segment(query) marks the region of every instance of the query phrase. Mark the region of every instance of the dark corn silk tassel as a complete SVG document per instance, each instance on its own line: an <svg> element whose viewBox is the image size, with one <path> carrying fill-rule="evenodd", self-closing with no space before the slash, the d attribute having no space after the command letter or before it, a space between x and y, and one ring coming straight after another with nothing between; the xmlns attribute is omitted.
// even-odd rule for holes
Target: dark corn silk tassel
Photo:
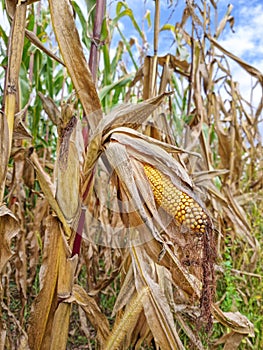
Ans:
<svg viewBox="0 0 263 350"><path fill-rule="evenodd" d="M163 174L157 169L148 164L144 164L144 170L147 177L150 183L154 196L156 203L161 207L176 220L179 224L183 225L196 232L204 233L207 223L208 218L206 214L198 203L192 198L187 194L175 187L175 186L167 176Z"/></svg>

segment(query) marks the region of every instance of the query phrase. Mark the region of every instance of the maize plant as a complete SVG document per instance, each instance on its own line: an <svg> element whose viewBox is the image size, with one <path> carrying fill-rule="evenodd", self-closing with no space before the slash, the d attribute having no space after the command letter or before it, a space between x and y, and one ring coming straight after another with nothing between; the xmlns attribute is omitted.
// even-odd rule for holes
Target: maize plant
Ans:
<svg viewBox="0 0 263 350"><path fill-rule="evenodd" d="M104 16L105 1L86 1L87 15L77 1L49 0L48 4L35 1L6 1L4 7L11 25L10 34L6 35L1 25L1 46L6 46L8 58L2 62L4 81L0 131L0 349L75 349L83 346L92 349L146 349L183 350L191 348L203 350L220 346L233 350L241 346L263 348L259 329L261 314L254 324L238 311L241 294L247 307L260 302L261 281L255 270L260 261L259 244L245 213L246 208L251 215L251 199L261 207L262 181L262 146L253 144L259 136L258 127L263 101L255 109L241 96L231 74L227 57L232 59L262 84L262 74L222 47L217 40L226 24L231 21L231 4L215 31L208 25L212 11L217 18L217 10L214 1L202 2L203 9L187 0L180 24L160 26L160 0L155 0L153 54L146 56L147 36L127 2L118 1L114 20ZM176 39L176 55L169 52L163 57L158 54L159 37L169 30ZM127 40L119 24L119 19L129 19L139 38ZM120 38L113 60L111 58L111 41L117 30ZM227 103L220 93L221 87L229 94ZM216 270L220 288L216 293ZM256 326L256 340L247 337L253 334ZM144 16L150 26L150 12ZM251 106L250 115L243 104ZM260 232L255 221L253 230ZM86 57L87 51L90 55L88 65ZM251 196L252 189L259 195ZM136 62L137 52L141 66ZM186 24L190 21L190 34ZM128 103L135 98L136 104Z"/></svg>

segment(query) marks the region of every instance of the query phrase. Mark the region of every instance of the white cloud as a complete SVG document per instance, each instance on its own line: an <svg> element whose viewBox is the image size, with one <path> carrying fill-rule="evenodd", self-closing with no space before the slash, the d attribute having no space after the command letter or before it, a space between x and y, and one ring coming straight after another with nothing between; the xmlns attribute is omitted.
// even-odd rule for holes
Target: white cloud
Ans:
<svg viewBox="0 0 263 350"><path fill-rule="evenodd" d="M232 14L235 18L234 34L230 29L226 31L221 40L219 40L220 44L226 49L235 55L239 57L259 70L263 72L263 38L262 34L263 16L263 4L252 0L248 6L246 1L234 2L234 9ZM255 83L255 79L252 80L250 75L234 61L229 60L234 80L238 82L240 90L245 99L249 101L250 100L251 88ZM261 99L262 93L260 86L254 91L253 103L255 107Z"/></svg>
<svg viewBox="0 0 263 350"><path fill-rule="evenodd" d="M250 5L248 6L241 6L234 8L232 13L235 18L237 24L234 26L235 32L227 31L220 42L226 49L230 51L236 55L241 57L246 60L252 61L253 60L263 61L263 38L262 34L263 14L263 4L258 4L254 7Z"/></svg>

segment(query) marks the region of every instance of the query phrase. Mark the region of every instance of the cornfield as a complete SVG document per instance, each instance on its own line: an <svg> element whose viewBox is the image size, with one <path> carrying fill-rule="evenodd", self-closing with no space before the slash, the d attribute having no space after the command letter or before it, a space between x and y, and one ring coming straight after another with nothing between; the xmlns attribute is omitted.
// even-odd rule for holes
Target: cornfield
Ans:
<svg viewBox="0 0 263 350"><path fill-rule="evenodd" d="M0 156L0 349L148 349L225 349L263 349L262 269L263 199L263 149L261 137L263 100L262 91L263 76L261 72L224 48L219 41L227 25L233 26L232 6L228 5L221 19L217 12L221 2L205 1L167 2L166 7L173 14L183 5L180 21L173 25L169 19L161 25L161 1L155 0L153 14L145 9L143 25L139 23L132 8L124 1L106 4L105 0L76 1L58 0L38 1L2 0L3 13L10 26L8 31L1 25L0 49L1 53L0 79L1 85ZM245 99L232 75L230 62L236 62L251 79L251 101ZM159 55L160 43L165 33L174 39L164 55ZM120 23L125 18L137 34L128 39ZM262 95L259 100L252 97L260 90Z"/></svg>

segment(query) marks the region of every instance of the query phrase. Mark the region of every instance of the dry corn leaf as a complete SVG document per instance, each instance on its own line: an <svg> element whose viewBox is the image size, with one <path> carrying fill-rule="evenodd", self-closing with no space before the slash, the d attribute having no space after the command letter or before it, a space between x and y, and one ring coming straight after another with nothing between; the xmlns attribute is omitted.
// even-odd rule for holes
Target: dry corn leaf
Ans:
<svg viewBox="0 0 263 350"><path fill-rule="evenodd" d="M165 296L161 290L161 289L154 277L156 272L155 264L147 254L143 246L132 247L131 253L136 287L138 292L147 287L149 291L144 299L143 308L149 326L156 343L163 349L179 350L183 350L185 349L176 330L172 312L171 311Z"/></svg>
<svg viewBox="0 0 263 350"><path fill-rule="evenodd" d="M33 44L42 51L59 63L63 65L64 65L63 61L58 57L50 50L45 46L42 43L36 35L35 33L26 29L25 30L25 34L26 36L31 42ZM29 2L30 1L27 1L27 5ZM40 0L35 0L38 1Z"/></svg>
<svg viewBox="0 0 263 350"><path fill-rule="evenodd" d="M44 248L44 254L40 272L40 287L41 289L37 297L34 302L29 321L28 335L30 348L35 349L39 349L43 347L43 342L48 349L51 334L54 314L54 310L57 306L57 298L56 293L60 259L61 254L64 254L64 244L61 230L59 222L55 217L49 216L46 220L46 224Z"/></svg>
<svg viewBox="0 0 263 350"><path fill-rule="evenodd" d="M234 6L231 4L229 4L228 7L227 11L225 15L221 21L220 22L216 30L216 31L215 35L214 35L216 39L220 36L224 29L227 23L227 22L231 22L230 23L232 29L234 23L232 15L231 17L230 15L232 11Z"/></svg>
<svg viewBox="0 0 263 350"><path fill-rule="evenodd" d="M84 334L87 339L91 339L91 334L87 318L84 310L79 306L78 305L78 310L80 321L81 330L82 330Z"/></svg>
<svg viewBox="0 0 263 350"><path fill-rule="evenodd" d="M159 55L158 60L158 64L162 65L163 66L168 65L169 68L177 71L178 67L180 69L180 73L184 75L189 75L189 70L190 66L188 62L185 60L179 60L176 56L169 54L166 55L161 57Z"/></svg>
<svg viewBox="0 0 263 350"><path fill-rule="evenodd" d="M5 266L7 262L13 254L11 250L11 240L17 235L20 230L20 228L17 219L13 213L4 205L2 205L4 204L0 205L0 248L1 246L0 253L0 272L3 272L2 271Z"/></svg>
<svg viewBox="0 0 263 350"><path fill-rule="evenodd" d="M206 170L197 172L192 174L193 181L195 184L196 185L200 185L213 179L218 176L221 176L229 173L229 170L225 169L220 169L216 170Z"/></svg>
<svg viewBox="0 0 263 350"><path fill-rule="evenodd" d="M44 109L50 119L54 124L54 125L58 125L59 122L60 112L57 106L53 100L48 96L44 96L39 90L38 94L42 102L43 106Z"/></svg>
<svg viewBox="0 0 263 350"><path fill-rule="evenodd" d="M160 105L165 97L170 95L172 93L163 93L163 94L148 100L142 102L135 105L133 104L124 104L119 106L115 108L103 118L94 132L92 137L90 140L85 160L84 169L84 174L89 173L92 168L97 160L102 150L101 148L102 138L104 136L111 131L116 128L125 126L134 129L141 127L141 126L155 109Z"/></svg>
<svg viewBox="0 0 263 350"><path fill-rule="evenodd" d="M180 260L172 251L169 247L169 245L164 245L163 247L155 240L153 240L145 243L144 247L148 254L152 259L154 261L162 266L163 266L170 270L173 278L174 284L180 288L185 292L193 299L196 298L200 298L201 294L201 283L196 277L189 273L187 269L183 266ZM166 254L159 259L161 253L163 249Z"/></svg>
<svg viewBox="0 0 263 350"><path fill-rule="evenodd" d="M134 276L131 264L126 274L120 290L116 299L112 313L113 316L121 309L126 305L128 304L135 292Z"/></svg>
<svg viewBox="0 0 263 350"><path fill-rule="evenodd" d="M91 129L93 132L102 116L100 101L87 63L83 51L76 26L73 17L73 11L70 7L70 3L65 0L49 0L51 18L53 27L60 50L62 57L71 78L77 94L79 97L89 123Z"/></svg>
<svg viewBox="0 0 263 350"><path fill-rule="evenodd" d="M86 315L90 322L97 331L97 337L101 345L103 345L110 333L108 321L106 317L102 312L96 302L94 298L90 297L84 289L76 283L73 287L72 294L65 302L71 303L75 302L85 311Z"/></svg>
<svg viewBox="0 0 263 350"><path fill-rule="evenodd" d="M213 348L217 348L221 345L224 344L224 346L223 350L237 350L242 341L242 340L245 336L245 335L238 333L232 332L232 331L220 337L217 341L213 343Z"/></svg>
<svg viewBox="0 0 263 350"><path fill-rule="evenodd" d="M232 195L231 190L231 189L228 184L225 184L225 189L224 187L225 192L225 195L228 200L228 204L234 212L234 213L236 216L242 223L245 229L249 232L251 232L251 228L246 217L246 214L242 208L236 200L234 196Z"/></svg>
<svg viewBox="0 0 263 350"><path fill-rule="evenodd" d="M223 312L218 306L214 304L212 310L213 314L217 321L218 321L225 326L231 329L233 332L241 334L246 335L254 336L254 325L249 321L247 317L238 312Z"/></svg>
<svg viewBox="0 0 263 350"><path fill-rule="evenodd" d="M263 76L261 72L257 69L244 61L230 52L225 49L213 38L209 35L206 35L207 37L213 45L215 45L219 50L232 59L236 62L251 75L258 79L262 86L263 82Z"/></svg>
<svg viewBox="0 0 263 350"><path fill-rule="evenodd" d="M169 69L169 58L167 57L163 65L163 69L162 71L160 84L158 93L160 94L166 91L167 87L170 83L172 78L173 71L170 67Z"/></svg>
<svg viewBox="0 0 263 350"><path fill-rule="evenodd" d="M194 346L199 350L204 350L206 349L203 345L200 338L197 333L196 329L192 329L192 328L182 316L177 312L176 314L176 318L182 328L189 338L192 344L191 346L194 347Z"/></svg>
<svg viewBox="0 0 263 350"><path fill-rule="evenodd" d="M70 318L71 308L71 304L62 302L60 302L54 314L54 318L52 326L51 340L49 349L51 350L66 349L67 345L68 335L68 331Z"/></svg>
<svg viewBox="0 0 263 350"><path fill-rule="evenodd" d="M112 332L105 343L104 348L106 350L110 350L119 349L121 344L123 343L126 337L130 337L143 309L143 305L148 293L148 288L144 286L139 292L135 292L126 307L125 311L119 321L115 323Z"/></svg>
<svg viewBox="0 0 263 350"><path fill-rule="evenodd" d="M5 3L8 15L11 17L9 18L13 18L14 14L15 14L17 2L12 0L6 0Z"/></svg>

